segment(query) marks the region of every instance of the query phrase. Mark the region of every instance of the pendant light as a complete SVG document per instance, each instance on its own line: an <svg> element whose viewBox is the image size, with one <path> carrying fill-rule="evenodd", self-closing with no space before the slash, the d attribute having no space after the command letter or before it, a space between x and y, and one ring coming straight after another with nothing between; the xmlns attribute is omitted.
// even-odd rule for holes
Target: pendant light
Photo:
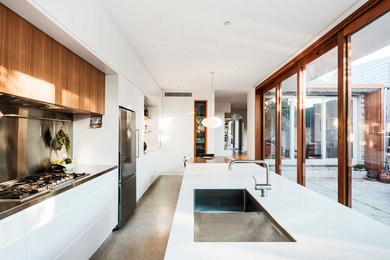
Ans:
<svg viewBox="0 0 390 260"><path fill-rule="evenodd" d="M207 117L202 120L201 124L206 127L212 129L220 127L222 124L222 120L219 118L214 116L212 117ZM215 104L215 95L213 83L213 80L215 72L210 72L211 76L212 95L212 101L213 99Z"/></svg>

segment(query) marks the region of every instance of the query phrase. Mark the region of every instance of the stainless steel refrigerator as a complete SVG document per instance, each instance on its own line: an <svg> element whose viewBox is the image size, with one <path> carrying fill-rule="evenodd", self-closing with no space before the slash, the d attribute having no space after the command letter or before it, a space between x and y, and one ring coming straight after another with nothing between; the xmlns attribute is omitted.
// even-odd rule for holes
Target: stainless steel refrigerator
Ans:
<svg viewBox="0 0 390 260"><path fill-rule="evenodd" d="M119 213L118 228L122 227L126 223L133 213L136 207L136 116L135 112L124 108L120 107L119 116Z"/></svg>

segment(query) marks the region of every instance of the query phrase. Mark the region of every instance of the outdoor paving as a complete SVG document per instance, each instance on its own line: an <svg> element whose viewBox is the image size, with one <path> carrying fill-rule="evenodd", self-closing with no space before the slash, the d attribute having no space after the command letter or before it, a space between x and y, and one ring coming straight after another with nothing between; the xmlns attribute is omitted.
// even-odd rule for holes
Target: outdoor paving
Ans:
<svg viewBox="0 0 390 260"><path fill-rule="evenodd" d="M363 214L364 214L386 225L390 225L390 184L386 184L378 181L366 178L364 174L352 179L352 208ZM337 201L337 169L333 168L329 168L319 169L319 167L314 168L308 167L306 170L306 187L334 200ZM281 175L295 182L296 182L296 167L284 167Z"/></svg>

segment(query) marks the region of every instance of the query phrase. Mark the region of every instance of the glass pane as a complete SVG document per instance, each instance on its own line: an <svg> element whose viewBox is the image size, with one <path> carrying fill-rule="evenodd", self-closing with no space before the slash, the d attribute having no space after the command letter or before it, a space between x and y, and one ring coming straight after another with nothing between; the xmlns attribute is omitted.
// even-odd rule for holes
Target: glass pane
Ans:
<svg viewBox="0 0 390 260"><path fill-rule="evenodd" d="M297 75L295 74L281 83L281 90L282 94L281 101L282 112L281 121L281 175L295 182L297 181L297 171L296 167L297 163L297 145L296 141L297 137L297 120L296 116L297 104Z"/></svg>
<svg viewBox="0 0 390 260"><path fill-rule="evenodd" d="M306 129L305 144L306 172L306 186L311 189L337 201L337 195L338 189L337 183L338 179L337 164L337 125L338 123L337 102L337 47L329 51L306 66L306 80L305 117Z"/></svg>
<svg viewBox="0 0 390 260"><path fill-rule="evenodd" d="M385 224L390 225L390 179L389 163L390 155L389 143L390 137L390 97L389 93L390 85L390 12L351 36L351 61L352 105L353 133L351 137L353 150L352 191L352 208Z"/></svg>
<svg viewBox="0 0 390 260"><path fill-rule="evenodd" d="M313 98L311 97L306 99L306 159L322 159L322 127L321 129L322 121L322 102L323 102L322 98Z"/></svg>
<svg viewBox="0 0 390 260"><path fill-rule="evenodd" d="M206 148L206 144L205 140L206 136L206 128L201 124L202 120L206 117L206 102L204 101L196 101L195 104L195 113L196 117L195 121L196 137L196 152L195 157L202 156L200 155L205 154Z"/></svg>
<svg viewBox="0 0 390 260"><path fill-rule="evenodd" d="M265 93L264 113L265 119L264 131L265 143L265 157L266 161L270 164L270 169L275 172L275 133L276 125L275 116L276 94L275 88Z"/></svg>

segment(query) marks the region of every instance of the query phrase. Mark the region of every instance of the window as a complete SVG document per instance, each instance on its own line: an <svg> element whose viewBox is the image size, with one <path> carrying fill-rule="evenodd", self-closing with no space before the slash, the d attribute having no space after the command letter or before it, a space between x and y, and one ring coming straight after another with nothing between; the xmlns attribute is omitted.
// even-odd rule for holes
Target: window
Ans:
<svg viewBox="0 0 390 260"><path fill-rule="evenodd" d="M207 117L207 101L195 101L195 112L194 124L195 146L195 157L201 156L203 154L207 153L207 131L206 127L201 124L202 120L206 117Z"/></svg>

